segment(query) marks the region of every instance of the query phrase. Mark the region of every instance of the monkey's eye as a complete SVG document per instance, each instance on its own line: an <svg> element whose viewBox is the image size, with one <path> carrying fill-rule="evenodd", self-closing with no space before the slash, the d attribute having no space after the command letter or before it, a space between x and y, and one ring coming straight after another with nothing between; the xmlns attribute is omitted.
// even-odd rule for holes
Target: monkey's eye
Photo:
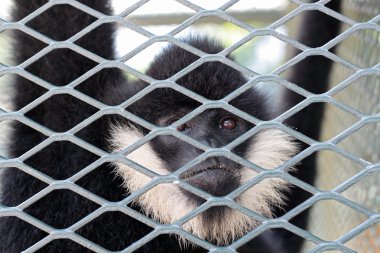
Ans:
<svg viewBox="0 0 380 253"><path fill-rule="evenodd" d="M187 124L183 124L179 126L178 125L176 129L181 132L182 131L189 129L191 127Z"/></svg>
<svg viewBox="0 0 380 253"><path fill-rule="evenodd" d="M236 119L231 116L226 116L222 118L219 122L219 127L224 129L231 130L235 129L237 127L237 123Z"/></svg>
<svg viewBox="0 0 380 253"><path fill-rule="evenodd" d="M179 132L186 130L190 128L190 125L187 123L177 126L177 131L181 131ZM165 122L165 126L168 126L172 124L176 121L180 119L181 118L176 117L174 118L172 118Z"/></svg>

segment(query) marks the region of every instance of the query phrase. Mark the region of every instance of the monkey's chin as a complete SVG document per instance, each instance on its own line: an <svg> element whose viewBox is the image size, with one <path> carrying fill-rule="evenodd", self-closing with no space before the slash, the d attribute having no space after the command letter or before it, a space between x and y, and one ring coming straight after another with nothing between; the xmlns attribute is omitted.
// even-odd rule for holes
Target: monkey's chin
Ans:
<svg viewBox="0 0 380 253"><path fill-rule="evenodd" d="M225 246L229 245L256 227L259 223L251 217L245 215L227 206L213 206L183 225L184 229L203 239L204 239L213 244L220 246ZM189 243L181 238L180 242L185 244Z"/></svg>
<svg viewBox="0 0 380 253"><path fill-rule="evenodd" d="M230 207L226 206L212 206L191 220L183 226L184 229L216 245L223 246L231 244L234 241L242 236L257 225L257 221ZM219 197L227 195L239 187L240 183L240 173L236 170L231 170L219 167L217 168L211 168L195 170L191 171L183 180L196 187L214 196ZM198 206L202 205L205 201L204 199L181 188L179 189L184 193L188 200Z"/></svg>

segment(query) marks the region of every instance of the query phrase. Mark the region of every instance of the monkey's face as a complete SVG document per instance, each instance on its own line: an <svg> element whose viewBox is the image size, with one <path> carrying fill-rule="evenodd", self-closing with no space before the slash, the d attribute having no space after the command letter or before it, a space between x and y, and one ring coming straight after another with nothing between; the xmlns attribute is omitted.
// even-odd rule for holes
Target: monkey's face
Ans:
<svg viewBox="0 0 380 253"><path fill-rule="evenodd" d="M226 196L258 175L256 171L222 155L209 157L196 163L186 171L180 174L178 179L182 182L186 182L214 196ZM170 135L156 137L126 156L127 158L160 175L167 175L176 171L201 155L203 151L186 142ZM253 125L222 109L211 109L203 112L177 128L177 130L210 148L223 148L253 127ZM230 207L215 205L182 225L184 229L200 237L221 245L226 244L241 236L258 224L256 220ZM146 213L162 223L174 223L196 208L207 200L185 190L181 183L172 182L157 185L149 189L135 201ZM177 80L177 84L209 100L221 100L244 85L248 81L240 72L220 62L206 62ZM199 106L198 102L172 88L157 88L127 108L130 112L158 126L168 126ZM226 151L233 153L265 169L277 168L295 154L297 148L291 137L281 131L273 129L261 131L238 146ZM271 217L271 207L282 203L282 190L287 187L285 182L278 178L269 178L261 181L234 198L237 203L255 212L267 217ZM166 80L194 62L198 57L177 46L165 48L146 73L156 80ZM252 87L230 101L229 104L260 119L267 119L263 116L268 114L264 96ZM149 133L143 129L138 130L132 127L118 126L113 128L111 140L113 151L121 151ZM120 162L116 167L116 172L124 179L125 187L131 192L141 189L152 181L152 178ZM196 38L187 42L209 54L215 54L224 50L218 44L206 39Z"/></svg>
<svg viewBox="0 0 380 253"><path fill-rule="evenodd" d="M190 137L196 140L207 147L214 148L222 148L249 130L253 125L246 121L222 109L208 110L177 127L177 130ZM224 196L236 189L239 185L241 168L241 165L223 156L214 156L200 162L186 171L180 174L181 179L215 196ZM156 137L151 143L154 150L164 163L167 170L173 172L192 161L205 151L199 149L188 143L170 135ZM176 112L159 118L155 123L160 126L168 126L189 113L189 109L183 108ZM242 144L231 151L243 157L248 145ZM194 199L199 205L205 200L195 195L183 190L188 197Z"/></svg>
<svg viewBox="0 0 380 253"><path fill-rule="evenodd" d="M179 175L180 179L215 196L225 196L257 176L257 172L223 156L208 157ZM155 138L141 147L127 155L127 158L161 175L167 175L175 171L201 155L203 151L170 135L163 135ZM253 125L221 109L212 109L204 112L182 125L178 126L177 130L205 145L212 148L222 148L249 130ZM214 206L184 224L183 228L202 238L212 241L217 244L225 244L241 236L258 224L254 219L227 206ZM173 223L193 210L206 200L184 189L174 182L157 185L135 200L145 211L155 219L163 223ZM261 131L230 151L265 169L277 168L294 154L297 149L291 137L278 130L270 129ZM278 178L269 178L260 182L238 196L235 201L245 207L267 217L271 217L271 206L282 204L282 197L281 192L287 187L285 182ZM120 162L116 167L117 173L124 179L125 187L131 192L141 189L153 179ZM111 140L115 151L120 151L132 144L144 136L139 130L129 127L118 126L113 129ZM168 126L188 113L191 108L181 108L172 113L164 112L154 123L160 126Z"/></svg>

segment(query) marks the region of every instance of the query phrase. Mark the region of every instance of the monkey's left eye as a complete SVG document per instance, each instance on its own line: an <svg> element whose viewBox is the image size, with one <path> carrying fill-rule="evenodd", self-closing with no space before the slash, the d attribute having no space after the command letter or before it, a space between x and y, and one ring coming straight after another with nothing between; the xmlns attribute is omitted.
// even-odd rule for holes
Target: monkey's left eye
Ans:
<svg viewBox="0 0 380 253"><path fill-rule="evenodd" d="M181 132L182 131L189 129L191 127L187 124L183 124L179 126L177 126L177 130Z"/></svg>
<svg viewBox="0 0 380 253"><path fill-rule="evenodd" d="M230 116L226 116L222 118L219 122L220 129L221 128L229 130L232 130L236 128L237 127L237 123L236 119Z"/></svg>
<svg viewBox="0 0 380 253"><path fill-rule="evenodd" d="M190 128L190 125L187 123L177 126L176 130L181 132L186 130ZM172 124L176 121L180 119L181 118L173 118L169 119L166 123L165 121L165 126L168 126Z"/></svg>

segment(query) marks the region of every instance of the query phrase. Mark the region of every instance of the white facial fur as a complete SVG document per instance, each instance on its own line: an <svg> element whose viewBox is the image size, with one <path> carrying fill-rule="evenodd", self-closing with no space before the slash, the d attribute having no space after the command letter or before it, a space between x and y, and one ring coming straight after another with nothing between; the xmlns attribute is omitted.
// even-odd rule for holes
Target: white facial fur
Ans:
<svg viewBox="0 0 380 253"><path fill-rule="evenodd" d="M174 184L160 184L139 197L136 201L144 210L148 214L160 222L167 224L173 223L197 207L196 203L187 196ZM253 139L248 150L246 159L262 168L269 169L276 168L292 157L297 151L297 146L292 137L278 130L272 129L259 132ZM229 208L226 212L223 220L205 224L205 220L199 215L183 225L184 229L204 239L216 241L216 243L222 245L242 236L258 224L255 220L233 209ZM287 183L279 178L270 178L262 181L240 195L236 200L241 205L266 217L271 217L271 206L283 204L282 192L288 188ZM148 143L127 155L129 159L161 175L170 174ZM144 136L140 132L132 128L117 126L112 128L110 142L114 152L121 151ZM138 190L145 186L152 179L122 163L116 163L116 173L123 178L125 187L131 192ZM241 185L255 177L258 173L248 168L243 168L241 172Z"/></svg>

